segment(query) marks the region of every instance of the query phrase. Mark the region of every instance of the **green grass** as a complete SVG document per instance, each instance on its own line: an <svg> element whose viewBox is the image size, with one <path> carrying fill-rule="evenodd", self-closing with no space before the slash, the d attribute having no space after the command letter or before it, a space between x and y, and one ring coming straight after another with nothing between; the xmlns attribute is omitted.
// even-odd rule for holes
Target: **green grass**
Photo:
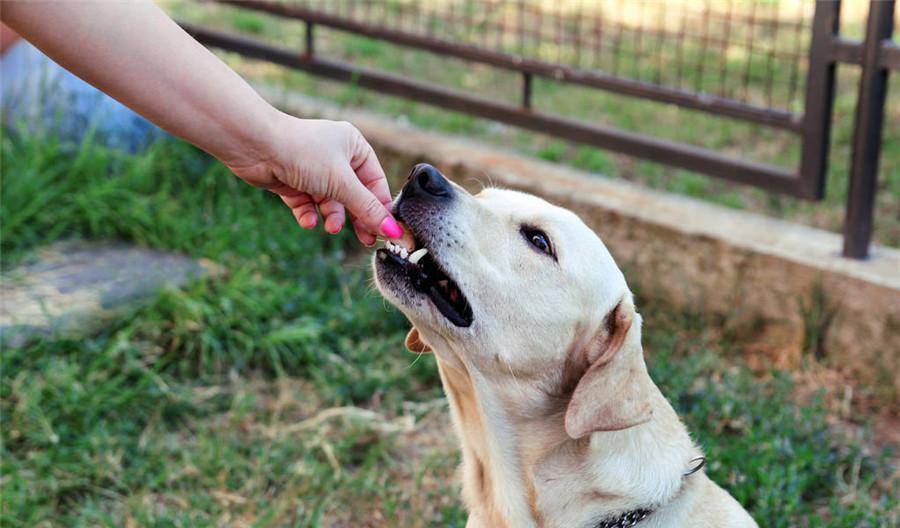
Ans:
<svg viewBox="0 0 900 528"><path fill-rule="evenodd" d="M248 78L284 85L350 107L359 107L393 116L401 116L420 127L464 135L484 143L512 149L541 158L582 168L605 176L630 180L652 187L701 198L730 207L756 211L837 232L842 231L850 161L850 146L858 80L857 69L847 66L839 68L826 198L820 203L811 203L588 147L470 117L344 85L228 54L225 60ZM705 114L535 77L533 103L540 110L706 147L733 156L793 168L798 166L800 146L794 135ZM317 27L317 49L322 56L344 60L506 102L518 103L521 82L517 75L481 65L438 56L371 39ZM874 239L880 243L900 248L900 104L900 83L890 83L877 197ZM637 60L627 37L615 56L614 49L602 56L599 65L609 70L617 63L622 75L653 82L658 74L672 83L673 50L662 49L665 67L660 71L654 54L655 44L647 40L645 53ZM177 16L216 27L248 32L236 19L243 11L212 4L170 0L167 7ZM256 14L264 27L250 32L277 45L297 50L304 47L303 24ZM722 66L715 57L704 59L703 49L686 46L682 56L687 74L682 87L693 90L695 65L708 63L699 81L700 86L713 91ZM774 104L802 112L802 97L788 101L789 71L780 59L773 62ZM765 91L767 62L757 59L749 65L749 96L759 99ZM771 43L783 51L795 49L791 32L753 36L758 50ZM848 1L842 28L852 36L864 22L865 10ZM739 57L724 65L728 78L743 79L746 73ZM552 46L529 51L555 62L559 50ZM731 34L732 41L740 43L745 35ZM476 26L468 37L479 43ZM743 97L743 89L726 95ZM442 35L453 28L442 27L438 33ZM735 9L748 8L749 4L737 4ZM656 12L649 8L648 18Z"/></svg>
<svg viewBox="0 0 900 528"><path fill-rule="evenodd" d="M3 131L0 236L4 271L29 257L35 249L58 238L115 239L212 259L228 268L224 276L195 283L181 291L162 291L153 301L123 315L98 334L76 340L55 336L2 352L0 393L2 526L347 526L465 526L453 472L458 461L433 359L408 355L401 346L408 323L370 290L367 269L350 236L330 237L300 230L275 197L245 185L205 155L176 140L161 141L136 156L113 151L86 140L80 144L62 143L51 134ZM778 374L757 380L738 360L723 362L730 341L709 330L716 326L694 316L643 306L651 371L710 457L709 472L769 527L896 527L898 502L887 451L872 450L865 435L851 437L831 430L822 401L794 403L791 377Z"/></svg>

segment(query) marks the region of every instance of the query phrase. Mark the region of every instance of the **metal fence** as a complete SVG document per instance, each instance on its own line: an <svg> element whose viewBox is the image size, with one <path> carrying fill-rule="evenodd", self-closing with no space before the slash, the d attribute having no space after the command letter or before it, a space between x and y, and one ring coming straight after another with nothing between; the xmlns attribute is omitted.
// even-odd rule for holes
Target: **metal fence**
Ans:
<svg viewBox="0 0 900 528"><path fill-rule="evenodd" d="M321 1L217 0L221 3L305 22L306 44L301 53L242 36L182 22L191 35L208 45L394 95L500 121L520 127L809 200L820 200L824 196L836 68L839 62L862 67L854 131L850 186L844 232L844 256L866 259L870 242L888 73L900 67L900 48L893 40L894 0L871 1L864 40L849 40L840 35L840 2L836 0L790 3L758 1L726 2L611 0L596 1L486 0L355 0ZM802 146L799 164L794 170L722 154L717 151L539 111L532 106L535 76L663 103L796 134ZM515 72L521 76L520 104L509 104L393 74L328 59L317 54L315 30L318 25Z"/></svg>

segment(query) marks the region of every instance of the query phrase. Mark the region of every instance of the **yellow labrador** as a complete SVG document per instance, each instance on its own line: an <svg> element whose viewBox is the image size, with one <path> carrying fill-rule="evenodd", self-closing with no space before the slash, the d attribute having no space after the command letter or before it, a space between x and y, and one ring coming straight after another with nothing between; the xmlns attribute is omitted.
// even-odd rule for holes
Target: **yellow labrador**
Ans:
<svg viewBox="0 0 900 528"><path fill-rule="evenodd" d="M416 352L434 351L463 455L463 494L469 513L468 528L756 527L755 522L735 500L707 477L700 467L704 459L670 405L648 375L641 346L641 323L625 280L603 243L576 215L533 196L507 190L487 189L474 196L446 180L433 166L417 165L394 205L396 215L407 225L408 235L375 252L374 269L379 291L413 323L406 346Z"/></svg>

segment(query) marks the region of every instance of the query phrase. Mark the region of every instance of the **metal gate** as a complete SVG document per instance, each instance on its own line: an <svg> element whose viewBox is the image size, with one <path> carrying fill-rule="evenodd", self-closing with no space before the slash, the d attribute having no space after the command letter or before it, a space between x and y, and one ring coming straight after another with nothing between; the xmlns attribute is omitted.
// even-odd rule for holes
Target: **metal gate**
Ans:
<svg viewBox="0 0 900 528"><path fill-rule="evenodd" d="M610 23L600 14L529 0L451 0L447 2L353 0L280 2L268 0L217 0L221 3L305 22L306 46L301 53L242 36L187 23L181 25L203 44L405 98L487 118L558 137L809 200L820 200L824 195L831 128L836 66L841 62L862 67L853 135L850 186L846 207L843 255L854 258L867 258L871 238L877 175L889 71L900 68L900 47L892 40L895 0L872 0L863 41L851 40L840 36L840 0L817 0L812 15L798 21L766 16L763 8L772 2L754 1L749 15L714 9L708 1L697 9L682 8L677 29ZM714 150L542 112L532 108L533 80L535 76L673 105L793 133L801 142L800 164L793 170L721 154ZM520 73L521 97L518 105L495 101L445 87L322 57L316 53L315 29L318 25ZM655 46L661 64L664 41L676 48L670 67L658 69L656 79L643 79L625 74L616 54L605 53L610 46L622 46L626 40L632 47ZM754 32L774 32L796 36L794 49L754 49ZM726 75L725 54L736 45L747 55L745 71L734 77ZM748 94L753 56L765 62L762 94ZM727 30L718 38L712 37L709 28L716 23L742 29L743 40L735 44ZM705 60L689 64L683 52L686 46L697 46ZM543 42L552 42L559 55L549 58L541 51ZM794 96L803 100L802 113L789 107ZM706 87L704 79L718 75L718 87ZM788 73L775 80L775 70Z"/></svg>

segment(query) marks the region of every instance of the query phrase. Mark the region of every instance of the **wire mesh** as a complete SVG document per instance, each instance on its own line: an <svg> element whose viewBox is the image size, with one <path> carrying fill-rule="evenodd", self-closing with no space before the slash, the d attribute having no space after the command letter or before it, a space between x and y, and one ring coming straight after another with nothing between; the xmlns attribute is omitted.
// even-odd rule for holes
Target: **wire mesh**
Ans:
<svg viewBox="0 0 900 528"><path fill-rule="evenodd" d="M593 70L617 77L694 93L707 94L767 108L794 111L801 109L813 3L801 1L729 0L670 0L666 1L620 0L297 0L288 3L369 25L582 70Z"/></svg>

